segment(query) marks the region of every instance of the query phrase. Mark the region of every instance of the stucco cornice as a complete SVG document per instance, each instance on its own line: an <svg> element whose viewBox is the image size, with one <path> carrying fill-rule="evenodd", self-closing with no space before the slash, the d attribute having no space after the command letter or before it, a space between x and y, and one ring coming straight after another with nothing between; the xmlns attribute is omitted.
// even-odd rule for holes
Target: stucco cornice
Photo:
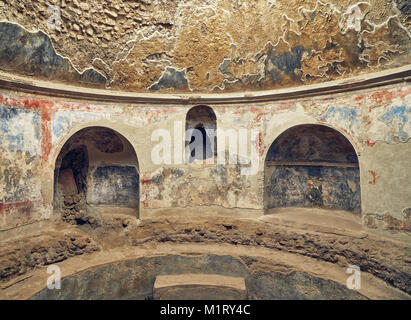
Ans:
<svg viewBox="0 0 411 320"><path fill-rule="evenodd" d="M410 82L411 78L411 64L407 66L341 80L332 81L320 84L300 86L296 87L274 90L246 92L202 94L200 93L180 94L137 93L116 91L105 89L101 89L87 88L30 79L5 73L0 73L0 88L8 90L68 99L120 103L173 105L171 104L186 105L215 104L242 104L272 102L313 97L348 92L358 91L396 84Z"/></svg>

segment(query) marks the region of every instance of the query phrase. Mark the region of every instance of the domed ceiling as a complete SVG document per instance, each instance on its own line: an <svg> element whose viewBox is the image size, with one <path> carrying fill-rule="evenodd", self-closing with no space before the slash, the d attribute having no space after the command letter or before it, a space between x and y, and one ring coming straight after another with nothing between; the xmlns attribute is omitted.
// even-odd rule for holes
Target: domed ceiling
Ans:
<svg viewBox="0 0 411 320"><path fill-rule="evenodd" d="M411 31L411 4L406 0L370 0L366 1L336 0L315 1L309 0L133 0L126 1L113 0L0 0L0 70L5 73L43 80L132 92L199 92L214 93L236 91L268 90L330 81L407 65L410 61Z"/></svg>

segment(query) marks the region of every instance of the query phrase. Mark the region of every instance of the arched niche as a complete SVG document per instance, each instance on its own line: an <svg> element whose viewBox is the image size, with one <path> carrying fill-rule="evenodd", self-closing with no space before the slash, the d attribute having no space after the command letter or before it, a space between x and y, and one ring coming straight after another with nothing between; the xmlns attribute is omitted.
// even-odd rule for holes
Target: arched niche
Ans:
<svg viewBox="0 0 411 320"><path fill-rule="evenodd" d="M195 160L205 160L216 157L217 153L216 133L217 127L216 120L216 116L212 108L205 106L196 106L189 110L186 116L186 158L188 163L191 163Z"/></svg>
<svg viewBox="0 0 411 320"><path fill-rule="evenodd" d="M273 143L268 151L265 163L264 204L265 209L288 207L315 207L331 209L338 209L357 213L361 213L360 169L357 155L349 140L336 130L326 126L309 124L295 126L282 133Z"/></svg>
<svg viewBox="0 0 411 320"><path fill-rule="evenodd" d="M125 137L110 128L96 126L84 128L71 136L64 145L56 159L54 177L54 209L63 211L68 216L73 216L70 211L78 212L86 209L91 206L105 207L132 208L138 217L139 207L139 168L137 156L133 147Z"/></svg>

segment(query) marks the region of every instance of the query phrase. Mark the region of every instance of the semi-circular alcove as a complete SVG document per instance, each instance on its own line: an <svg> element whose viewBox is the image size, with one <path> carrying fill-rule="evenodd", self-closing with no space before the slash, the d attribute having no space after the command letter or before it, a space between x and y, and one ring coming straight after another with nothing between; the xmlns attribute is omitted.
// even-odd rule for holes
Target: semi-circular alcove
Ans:
<svg viewBox="0 0 411 320"><path fill-rule="evenodd" d="M292 127L281 134L272 144L267 154L265 165L264 208L268 209L286 207L316 207L330 209L338 209L352 212L357 214L361 213L360 171L357 154L348 139L339 132L327 126L321 125L307 124Z"/></svg>
<svg viewBox="0 0 411 320"><path fill-rule="evenodd" d="M133 147L126 138L114 130L104 127L87 127L73 134L63 146L56 160L55 168L54 199L54 209L58 210L75 212L83 209L87 206L133 208L137 217L139 209L139 168L137 156Z"/></svg>

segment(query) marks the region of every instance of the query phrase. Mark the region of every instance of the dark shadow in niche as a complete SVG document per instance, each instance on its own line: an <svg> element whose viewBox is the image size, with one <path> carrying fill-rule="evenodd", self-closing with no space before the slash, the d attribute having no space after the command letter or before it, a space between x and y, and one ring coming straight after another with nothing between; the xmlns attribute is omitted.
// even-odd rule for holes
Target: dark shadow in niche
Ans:
<svg viewBox="0 0 411 320"><path fill-rule="evenodd" d="M72 191L78 193L85 193L87 190L87 176L89 163L88 158L88 152L86 146L82 146L72 150L63 158L60 168L59 173L58 180L64 190L68 192Z"/></svg>
<svg viewBox="0 0 411 320"><path fill-rule="evenodd" d="M198 130L196 134L192 134L190 140L189 144L190 152L190 157L189 162L192 163L195 159L200 160L205 160L213 157L214 155L212 148L211 140L202 124L196 126L195 130Z"/></svg>
<svg viewBox="0 0 411 320"><path fill-rule="evenodd" d="M189 110L186 117L186 147L187 153L186 155L188 163L192 163L195 160L204 160L216 157L217 153L216 131L217 129L216 120L216 116L213 110L207 106L197 106Z"/></svg>
<svg viewBox="0 0 411 320"><path fill-rule="evenodd" d="M314 207L345 210L357 213L361 213L360 172L357 155L349 140L337 131L326 126L320 125L300 125L288 129L277 138L269 149L265 163L265 173L264 205L265 209L284 207Z"/></svg>

